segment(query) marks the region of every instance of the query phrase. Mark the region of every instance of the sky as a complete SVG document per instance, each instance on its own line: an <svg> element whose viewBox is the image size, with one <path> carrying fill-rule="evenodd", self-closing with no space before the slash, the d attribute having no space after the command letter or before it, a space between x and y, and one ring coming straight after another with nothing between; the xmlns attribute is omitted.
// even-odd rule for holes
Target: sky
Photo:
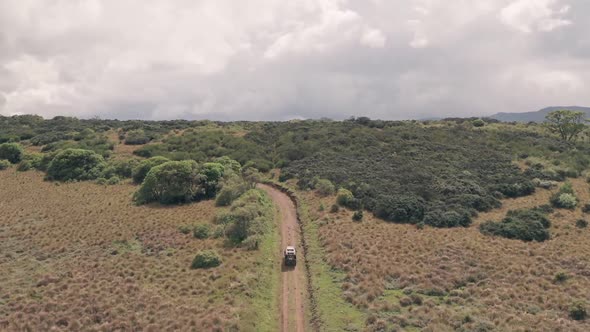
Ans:
<svg viewBox="0 0 590 332"><path fill-rule="evenodd" d="M0 115L38 114L48 118L58 115L127 119L286 120L300 118L322 118L342 119L357 116L394 120L414 118L488 115L499 112L526 112L553 105L590 105L590 0L173 0L0 0Z"/></svg>

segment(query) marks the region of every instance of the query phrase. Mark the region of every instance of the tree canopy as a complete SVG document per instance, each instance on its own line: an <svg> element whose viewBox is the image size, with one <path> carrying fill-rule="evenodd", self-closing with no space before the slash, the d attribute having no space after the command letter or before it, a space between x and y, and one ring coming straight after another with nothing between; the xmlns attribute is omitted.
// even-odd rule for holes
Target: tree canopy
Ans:
<svg viewBox="0 0 590 332"><path fill-rule="evenodd" d="M559 110L548 113L546 117L546 126L551 132L557 134L565 141L570 141L575 140L580 133L585 129L584 118L585 114L583 112L579 112L567 110Z"/></svg>

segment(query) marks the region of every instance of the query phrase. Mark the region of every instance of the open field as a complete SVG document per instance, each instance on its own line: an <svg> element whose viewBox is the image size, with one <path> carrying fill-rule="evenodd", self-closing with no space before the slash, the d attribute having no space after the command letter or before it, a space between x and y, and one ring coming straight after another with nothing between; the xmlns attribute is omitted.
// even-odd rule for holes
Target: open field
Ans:
<svg viewBox="0 0 590 332"><path fill-rule="evenodd" d="M421 230L412 225L386 223L366 214L363 222L352 222L350 210L336 213L318 212L320 204L330 206L334 201L333 197L321 198L310 192L306 200L319 224L319 235L326 252L329 264L346 275L340 285L347 301L369 314L366 327L373 330L387 328L432 331L586 331L590 329L590 323L571 320L568 316L569 305L576 300L590 300L590 267L587 263L590 256L590 230L575 228L575 221L583 216L581 210L557 210L550 216L552 239L541 243L482 236L476 225L483 220L500 220L509 209L531 207L549 203L550 191L539 189L535 195L504 201L503 207L480 215L475 224L468 228L436 229L428 227ZM573 179L573 184L582 204L590 202L589 188L583 179ZM560 271L567 275L567 280L556 283L555 278Z"/></svg>
<svg viewBox="0 0 590 332"><path fill-rule="evenodd" d="M216 209L212 201L172 207L134 206L130 198L136 187L129 184L101 186L89 182L69 183L44 182L41 172L16 173L14 169L0 172L0 271L0 330L66 331L93 330L105 331L126 330L163 331L167 330L200 331L244 330L249 331L264 330L275 331L278 319L276 292L278 284L276 231L264 241L259 252L236 248L224 248L222 239L199 240L178 230L180 226L211 222ZM215 248L222 256L223 264L217 268L205 270L190 270L191 261L198 250Z"/></svg>

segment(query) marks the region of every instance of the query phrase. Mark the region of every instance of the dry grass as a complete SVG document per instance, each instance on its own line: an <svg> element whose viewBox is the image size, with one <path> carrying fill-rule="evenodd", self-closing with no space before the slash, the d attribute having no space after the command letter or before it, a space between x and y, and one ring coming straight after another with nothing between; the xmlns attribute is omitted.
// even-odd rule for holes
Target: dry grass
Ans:
<svg viewBox="0 0 590 332"><path fill-rule="evenodd" d="M532 207L548 203L551 192L540 189L535 195L506 201L501 209L481 215L473 226L467 228L439 229L427 228L420 230L414 226L388 223L375 219L366 212L364 222L356 223L351 220L352 212L344 211L334 214L328 212L334 198L319 198L310 193L307 197L308 204L313 207L320 226L320 239L326 251L329 262L334 268L343 271L347 277L340 283L347 300L359 308L368 312L367 329L374 330L387 327L399 327L429 331L475 330L522 331L590 331L590 321L579 322L568 319L568 307L572 301L580 299L590 302L590 240L590 229L577 229L574 222L584 216L578 207L576 211L558 210L552 216L552 239L542 243L532 243L484 236L479 233L477 225L482 220L501 220L509 209ZM582 179L575 179L573 184L582 205L590 202L589 187ZM557 272L565 272L569 278L561 283L553 281ZM319 212L320 203L326 208Z"/></svg>
<svg viewBox="0 0 590 332"><path fill-rule="evenodd" d="M43 181L42 174L34 172L17 173L13 170L0 172L0 305L0 331L98 330L102 331L125 330L161 331L172 330L190 331L231 330L240 328L239 315L249 307L249 288L256 283L257 253L224 248L221 239L196 240L191 234L180 234L178 226L209 222L216 211L211 201L171 208L152 206L133 206L131 196L135 188L131 185L101 186L90 183L57 184ZM207 270L190 270L190 264L197 251L207 248L219 250L224 262L219 268Z"/></svg>

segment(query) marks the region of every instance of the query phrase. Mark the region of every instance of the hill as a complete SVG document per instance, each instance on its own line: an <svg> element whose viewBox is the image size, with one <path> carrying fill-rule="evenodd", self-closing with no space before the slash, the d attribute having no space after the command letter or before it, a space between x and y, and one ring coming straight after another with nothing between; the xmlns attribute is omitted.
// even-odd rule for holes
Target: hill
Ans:
<svg viewBox="0 0 590 332"><path fill-rule="evenodd" d="M502 112L493 115L489 117L503 122L544 122L545 116L549 113L553 111L565 109L582 112L586 113L586 118L590 117L590 107L568 106L550 106L542 109L538 111L531 112L515 113L506 113Z"/></svg>

